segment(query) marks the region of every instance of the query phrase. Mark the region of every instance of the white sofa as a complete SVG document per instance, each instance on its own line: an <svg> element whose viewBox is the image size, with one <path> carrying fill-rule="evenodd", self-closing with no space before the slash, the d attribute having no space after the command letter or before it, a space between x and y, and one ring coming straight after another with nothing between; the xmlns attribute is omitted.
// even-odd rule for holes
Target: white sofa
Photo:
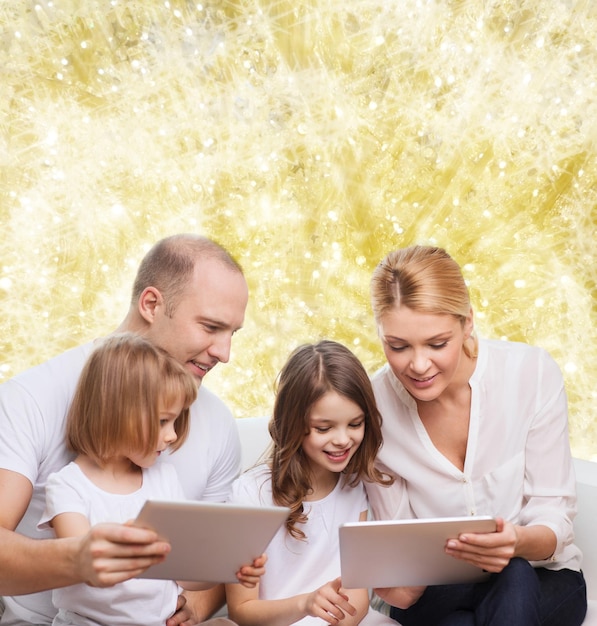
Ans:
<svg viewBox="0 0 597 626"><path fill-rule="evenodd" d="M578 512L575 522L576 543L583 550L583 570L587 583L589 606L588 612L584 624L588 626L597 626L597 540L595 536L595 531L597 524L597 463L576 459L574 461L577 478ZM268 421L266 417L250 417L237 420L241 440L242 452L242 465L244 470L256 462L266 449L270 441L267 425Z"/></svg>

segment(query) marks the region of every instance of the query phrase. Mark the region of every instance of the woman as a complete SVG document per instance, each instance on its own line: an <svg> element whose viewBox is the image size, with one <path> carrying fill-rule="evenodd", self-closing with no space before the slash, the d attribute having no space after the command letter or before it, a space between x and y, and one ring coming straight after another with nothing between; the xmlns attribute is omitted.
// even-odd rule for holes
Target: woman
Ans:
<svg viewBox="0 0 597 626"><path fill-rule="evenodd" d="M498 519L497 533L467 534L447 543L446 552L454 558L465 560L491 573L489 582L404 589L381 589L376 591L391 607L391 616L405 626L508 624L574 626L582 623L586 610L586 586L580 569L581 553L573 543L572 521L576 510L575 482L567 430L567 403L561 371L544 350L519 343L477 339L473 332L473 315L468 292L459 266L442 248L416 246L391 252L374 270L371 287L373 311L387 363L373 378L374 393L383 418L384 445L377 458L381 469L399 477L391 487L367 484L371 505L377 518L491 515Z"/></svg>

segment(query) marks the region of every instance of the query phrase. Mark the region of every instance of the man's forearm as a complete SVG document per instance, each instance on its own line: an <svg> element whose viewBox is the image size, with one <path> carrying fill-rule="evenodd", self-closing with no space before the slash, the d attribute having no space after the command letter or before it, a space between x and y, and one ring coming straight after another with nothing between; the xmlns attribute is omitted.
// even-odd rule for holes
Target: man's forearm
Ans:
<svg viewBox="0 0 597 626"><path fill-rule="evenodd" d="M75 555L78 539L53 539L35 540L0 527L0 595L18 595L38 592L82 582L76 579Z"/></svg>

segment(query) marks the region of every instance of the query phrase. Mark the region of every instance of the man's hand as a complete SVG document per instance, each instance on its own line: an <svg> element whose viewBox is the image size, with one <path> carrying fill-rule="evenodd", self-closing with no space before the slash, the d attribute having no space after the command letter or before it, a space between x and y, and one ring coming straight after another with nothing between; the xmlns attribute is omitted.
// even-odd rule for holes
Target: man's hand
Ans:
<svg viewBox="0 0 597 626"><path fill-rule="evenodd" d="M162 561L171 549L169 543L160 540L154 531L129 525L113 524L106 523L94 526L84 536L63 540L80 542L76 554L76 566L80 580L92 586L99 587L111 586L137 576L144 572L147 568Z"/></svg>
<svg viewBox="0 0 597 626"><path fill-rule="evenodd" d="M174 614L166 621L166 626L193 626L199 622L194 615L193 612L184 595L179 595L178 598L176 610Z"/></svg>
<svg viewBox="0 0 597 626"><path fill-rule="evenodd" d="M218 584L206 590L196 591L189 591L185 590L184 596L179 596L176 612L166 622L166 626L194 626L203 622L211 618L225 603L225 593L223 584Z"/></svg>

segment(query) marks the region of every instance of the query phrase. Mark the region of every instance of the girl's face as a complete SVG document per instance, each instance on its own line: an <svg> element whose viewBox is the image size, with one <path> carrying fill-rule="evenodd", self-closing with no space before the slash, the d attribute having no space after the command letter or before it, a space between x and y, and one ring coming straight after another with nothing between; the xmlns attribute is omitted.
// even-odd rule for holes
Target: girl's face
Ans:
<svg viewBox="0 0 597 626"><path fill-rule="evenodd" d="M131 454L129 458L132 462L140 467L147 468L154 464L160 454L176 441L177 437L174 426L176 420L183 410L183 401L178 399L167 405L161 405L159 414L160 420L160 427L156 449L147 455L136 453Z"/></svg>
<svg viewBox="0 0 597 626"><path fill-rule="evenodd" d="M472 311L467 317L464 324L455 316L447 314L433 314L416 312L406 307L390 309L379 321L379 332L386 358L393 372L410 394L417 400L426 401L436 400L455 378L463 357L463 344L472 333Z"/></svg>
<svg viewBox="0 0 597 626"><path fill-rule="evenodd" d="M362 410L356 403L334 391L329 391L313 405L309 418L309 432L303 440L302 448L315 475L323 471L338 473L344 470L362 442L365 430L365 416Z"/></svg>

